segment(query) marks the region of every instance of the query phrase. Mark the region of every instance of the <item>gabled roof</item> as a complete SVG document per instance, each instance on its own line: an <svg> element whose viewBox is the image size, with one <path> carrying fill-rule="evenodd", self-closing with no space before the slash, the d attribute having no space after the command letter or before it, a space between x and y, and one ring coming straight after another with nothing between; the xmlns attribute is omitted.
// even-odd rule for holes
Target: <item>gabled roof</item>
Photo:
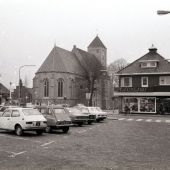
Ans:
<svg viewBox="0 0 170 170"><path fill-rule="evenodd" d="M117 74L122 75L139 74L145 74L147 73L152 74L169 73L170 73L170 63L163 57L158 53L156 48L151 47L149 50L149 52L140 58L130 64L123 69L117 72ZM158 67L146 68L141 68L140 64L144 61L146 62L147 60L150 61L156 61L158 63L157 66Z"/></svg>
<svg viewBox="0 0 170 170"><path fill-rule="evenodd" d="M10 92L1 82L0 84L1 94L5 94L4 93L8 94Z"/></svg>
<svg viewBox="0 0 170 170"><path fill-rule="evenodd" d="M89 73L90 71L94 73L97 72L98 72L103 69L103 67L100 62L96 57L96 56L92 54L78 48L74 49L73 48L73 52L75 52L76 56L79 61L81 66L83 67L85 71Z"/></svg>
<svg viewBox="0 0 170 170"><path fill-rule="evenodd" d="M56 46L54 46L54 47L37 72L37 73L46 72L64 72L76 74L81 75L85 75L85 71L83 69L80 65L78 60L77 59L74 53L71 52Z"/></svg>
<svg viewBox="0 0 170 170"><path fill-rule="evenodd" d="M88 47L88 48L92 48L101 47L106 49L106 48L98 36L98 34L90 44Z"/></svg>

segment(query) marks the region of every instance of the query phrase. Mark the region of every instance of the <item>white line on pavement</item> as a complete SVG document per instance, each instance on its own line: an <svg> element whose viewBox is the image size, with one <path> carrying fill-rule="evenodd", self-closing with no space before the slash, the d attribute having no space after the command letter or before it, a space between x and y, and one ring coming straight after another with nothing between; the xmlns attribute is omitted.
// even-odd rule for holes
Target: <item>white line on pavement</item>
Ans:
<svg viewBox="0 0 170 170"><path fill-rule="evenodd" d="M155 122L161 122L161 120L157 119L159 120L155 120Z"/></svg>
<svg viewBox="0 0 170 170"><path fill-rule="evenodd" d="M8 157L17 157L15 156L20 155L28 151L21 151L23 152L15 153L14 153Z"/></svg>
<svg viewBox="0 0 170 170"><path fill-rule="evenodd" d="M117 120L124 120L126 118L120 118Z"/></svg>
<svg viewBox="0 0 170 170"><path fill-rule="evenodd" d="M144 119L138 119L135 121L142 121Z"/></svg>
<svg viewBox="0 0 170 170"><path fill-rule="evenodd" d="M153 121L151 120L153 119L147 119L144 121L149 122Z"/></svg>
<svg viewBox="0 0 170 170"><path fill-rule="evenodd" d="M50 141L52 142L45 143L40 146L45 146L55 142L56 141Z"/></svg>
<svg viewBox="0 0 170 170"><path fill-rule="evenodd" d="M130 118L128 119L126 120L128 121L133 121L135 119Z"/></svg>
<svg viewBox="0 0 170 170"><path fill-rule="evenodd" d="M166 123L170 123L170 120L165 120Z"/></svg>
<svg viewBox="0 0 170 170"><path fill-rule="evenodd" d="M87 131L88 130L82 130L77 133L83 133Z"/></svg>

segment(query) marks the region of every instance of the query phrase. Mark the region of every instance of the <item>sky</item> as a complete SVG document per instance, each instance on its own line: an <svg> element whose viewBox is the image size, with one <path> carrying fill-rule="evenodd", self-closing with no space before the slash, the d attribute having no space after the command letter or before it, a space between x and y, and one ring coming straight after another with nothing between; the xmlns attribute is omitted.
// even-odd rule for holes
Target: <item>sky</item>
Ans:
<svg viewBox="0 0 170 170"><path fill-rule="evenodd" d="M27 81L27 86L32 87L32 80L35 74L54 46L55 45L71 51L74 45L86 51L87 47L97 34L107 48L107 65L119 58L125 58L130 63L147 53L152 44L158 49L158 53L167 59L170 58L170 14L160 16L156 14L156 10L170 10L170 0L0 0L0 82L9 88L11 81L14 87L18 85L19 77L19 68L24 65L35 65L37 66L23 67L20 71L21 77L23 82Z"/></svg>

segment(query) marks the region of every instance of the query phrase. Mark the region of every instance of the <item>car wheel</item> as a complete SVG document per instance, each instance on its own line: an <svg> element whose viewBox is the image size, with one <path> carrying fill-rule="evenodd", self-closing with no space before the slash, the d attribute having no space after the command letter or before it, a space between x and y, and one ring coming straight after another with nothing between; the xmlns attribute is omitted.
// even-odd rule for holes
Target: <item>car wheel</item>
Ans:
<svg viewBox="0 0 170 170"><path fill-rule="evenodd" d="M37 135L42 135L43 131L44 130L36 130Z"/></svg>
<svg viewBox="0 0 170 170"><path fill-rule="evenodd" d="M45 130L46 133L50 133L51 131L51 127L49 126L47 126Z"/></svg>
<svg viewBox="0 0 170 170"><path fill-rule="evenodd" d="M101 119L96 119L96 123L97 121L99 124L100 120Z"/></svg>
<svg viewBox="0 0 170 170"><path fill-rule="evenodd" d="M68 133L69 129L69 127L65 127L62 129L64 133Z"/></svg>
<svg viewBox="0 0 170 170"><path fill-rule="evenodd" d="M22 127L19 125L18 124L15 128L15 131L16 135L21 136L23 133Z"/></svg>
<svg viewBox="0 0 170 170"><path fill-rule="evenodd" d="M88 121L88 125L91 125L92 123L92 121Z"/></svg>
<svg viewBox="0 0 170 170"><path fill-rule="evenodd" d="M78 126L82 126L84 124L82 123L78 123Z"/></svg>

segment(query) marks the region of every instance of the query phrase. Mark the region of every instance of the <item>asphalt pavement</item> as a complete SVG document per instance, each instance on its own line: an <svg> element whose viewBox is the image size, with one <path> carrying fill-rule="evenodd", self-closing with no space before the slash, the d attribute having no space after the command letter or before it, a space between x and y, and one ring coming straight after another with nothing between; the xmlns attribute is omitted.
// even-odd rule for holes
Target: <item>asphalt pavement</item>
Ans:
<svg viewBox="0 0 170 170"><path fill-rule="evenodd" d="M34 169L59 170L109 170L113 169L118 170L169 170L170 168L170 122L168 117L163 117L157 116L150 117L142 115L138 116L110 115L108 119L101 123L94 123L91 125L85 125L81 127L74 126L70 130L68 134L63 134L62 132L56 131L49 134L45 133L41 136L37 136L35 133L29 132L20 137L17 136L13 133L4 131L0 131L0 169L17 170L30 170Z"/></svg>

